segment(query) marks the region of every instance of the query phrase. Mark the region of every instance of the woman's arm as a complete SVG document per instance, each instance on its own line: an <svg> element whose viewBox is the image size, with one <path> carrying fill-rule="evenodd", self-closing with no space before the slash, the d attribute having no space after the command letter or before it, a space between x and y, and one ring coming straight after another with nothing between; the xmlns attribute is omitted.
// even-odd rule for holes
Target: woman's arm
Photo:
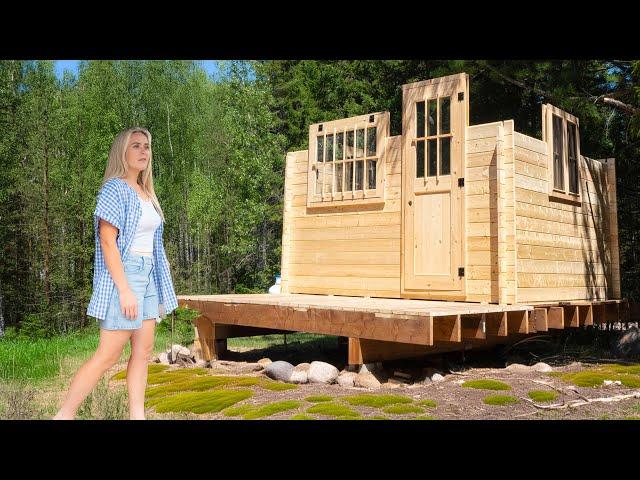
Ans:
<svg viewBox="0 0 640 480"><path fill-rule="evenodd" d="M137 318L138 312L137 300L130 288L127 281L122 260L117 246L116 239L119 229L100 217L99 224L99 236L106 266L119 292L121 310L122 314L131 319Z"/></svg>

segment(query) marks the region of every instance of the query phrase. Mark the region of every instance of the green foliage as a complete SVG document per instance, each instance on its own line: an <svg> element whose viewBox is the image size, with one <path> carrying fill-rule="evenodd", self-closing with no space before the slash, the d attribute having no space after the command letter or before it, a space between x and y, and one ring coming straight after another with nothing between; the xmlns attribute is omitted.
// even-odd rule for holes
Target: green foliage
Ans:
<svg viewBox="0 0 640 480"><path fill-rule="evenodd" d="M212 390L212 391L180 393L166 397L159 397L151 399L146 402L146 407L153 407L158 413L171 412L190 412L198 414L207 413L218 412L252 396L252 392L248 390Z"/></svg>
<svg viewBox="0 0 640 480"><path fill-rule="evenodd" d="M482 389L491 390L511 390L510 386L502 382L496 380L486 379L481 379L479 380L474 380L466 381L462 385L463 387L468 388Z"/></svg>
<svg viewBox="0 0 640 480"><path fill-rule="evenodd" d="M296 389L299 387L295 384L290 384L282 382L278 382L269 380L264 380L258 384L260 387L271 391L282 391Z"/></svg>
<svg viewBox="0 0 640 480"><path fill-rule="evenodd" d="M518 403L518 399L512 396L504 395L491 395L493 396L488 396L483 399L483 403L490 405L498 405L500 406L513 404Z"/></svg>
<svg viewBox="0 0 640 480"><path fill-rule="evenodd" d="M417 404L424 407L433 408L437 407L437 405L435 401L427 399L419 401L418 400Z"/></svg>
<svg viewBox="0 0 640 480"><path fill-rule="evenodd" d="M308 402L316 403L321 402L326 402L330 401L334 398L333 397L326 395L318 395L314 396L311 396L304 399Z"/></svg>
<svg viewBox="0 0 640 480"><path fill-rule="evenodd" d="M412 413L424 413L424 409L415 405L400 404L396 404L383 408L383 411L388 414L401 415Z"/></svg>
<svg viewBox="0 0 640 480"><path fill-rule="evenodd" d="M362 416L358 412L342 404L338 403L319 403L307 409L307 413L311 413L316 414L325 415L337 418L357 418Z"/></svg>
<svg viewBox="0 0 640 480"><path fill-rule="evenodd" d="M537 402L546 402L555 400L559 396L556 392L545 390L536 390L528 392L528 397Z"/></svg>
<svg viewBox="0 0 640 480"><path fill-rule="evenodd" d="M303 414L297 414L290 417L290 420L315 420L315 418L311 416Z"/></svg>
<svg viewBox="0 0 640 480"><path fill-rule="evenodd" d="M620 381L622 385L631 388L636 388L640 387L640 373L626 373L629 372L638 372L634 365L628 368L620 365L610 365L573 373L566 373L561 376L562 380L583 387L599 387L604 386L604 380L616 381Z"/></svg>
<svg viewBox="0 0 640 480"><path fill-rule="evenodd" d="M243 418L248 420L261 418L270 416L300 407L302 403L300 401L290 400L275 402L260 406L244 414Z"/></svg>
<svg viewBox="0 0 640 480"><path fill-rule="evenodd" d="M362 394L360 395L344 397L344 400L355 406L363 406L381 408L389 405L407 403L411 403L412 401L409 397L398 395L394 395L388 394L384 395L366 394Z"/></svg>

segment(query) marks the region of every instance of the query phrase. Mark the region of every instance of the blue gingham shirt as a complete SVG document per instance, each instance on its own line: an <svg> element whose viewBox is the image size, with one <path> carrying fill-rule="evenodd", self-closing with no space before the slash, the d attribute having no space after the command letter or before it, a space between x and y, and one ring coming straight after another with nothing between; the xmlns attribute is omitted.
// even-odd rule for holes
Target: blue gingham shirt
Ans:
<svg viewBox="0 0 640 480"><path fill-rule="evenodd" d="M99 193L94 214L95 248L93 291L86 314L99 319L105 319L111 296L116 288L115 284L106 266L102 249L99 239L99 219L102 218L120 230L116 240L117 247L124 263L127 259L131 245L142 214L141 201L136 191L121 178L111 178L104 184ZM153 248L154 277L160 306L160 316L157 320L158 324L164 316L174 310L178 305L177 299L174 289L168 261L163 246L163 232L164 220L154 233Z"/></svg>

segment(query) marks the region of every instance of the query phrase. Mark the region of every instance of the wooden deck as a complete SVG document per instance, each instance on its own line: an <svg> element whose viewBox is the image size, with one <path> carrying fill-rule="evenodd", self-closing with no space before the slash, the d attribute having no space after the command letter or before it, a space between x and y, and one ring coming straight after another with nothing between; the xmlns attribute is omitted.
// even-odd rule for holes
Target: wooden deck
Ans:
<svg viewBox="0 0 640 480"><path fill-rule="evenodd" d="M205 359L214 359L225 352L227 338L297 331L349 337L349 364L355 365L379 360L417 356L510 342L524 335L556 329L572 328L619 320L626 311L620 300L589 302L569 302L533 305L505 305L401 299L297 294L235 294L231 295L208 295L178 296L179 306L198 310L202 315L195 320L197 339Z"/></svg>

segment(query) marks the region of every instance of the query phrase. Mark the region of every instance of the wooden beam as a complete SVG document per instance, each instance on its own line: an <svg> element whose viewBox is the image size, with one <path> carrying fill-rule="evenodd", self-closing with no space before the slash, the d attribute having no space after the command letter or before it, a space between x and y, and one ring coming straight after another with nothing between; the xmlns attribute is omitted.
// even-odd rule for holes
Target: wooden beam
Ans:
<svg viewBox="0 0 640 480"><path fill-rule="evenodd" d="M480 315L465 315L461 317L462 329L462 336L463 340L471 340L486 339L486 333L485 328L486 322L484 321L485 313Z"/></svg>
<svg viewBox="0 0 640 480"><path fill-rule="evenodd" d="M451 316L442 316L433 318L433 330L434 342L462 342L462 332L460 315L453 315Z"/></svg>
<svg viewBox="0 0 640 480"><path fill-rule="evenodd" d="M614 323L619 321L619 303L605 303L606 319L607 323Z"/></svg>
<svg viewBox="0 0 640 480"><path fill-rule="evenodd" d="M564 329L564 307L548 307L548 329Z"/></svg>
<svg viewBox="0 0 640 480"><path fill-rule="evenodd" d="M205 316L200 316L193 320L196 327L202 353L202 356L205 361L209 361L218 358L214 358L216 351L215 344L214 325L212 321Z"/></svg>
<svg viewBox="0 0 640 480"><path fill-rule="evenodd" d="M509 334L529 334L528 311L524 310L522 311L511 311L507 312L507 316L508 330Z"/></svg>
<svg viewBox="0 0 640 480"><path fill-rule="evenodd" d="M578 310L578 306L563 306L564 310L564 328L577 328L580 326Z"/></svg>
<svg viewBox="0 0 640 480"><path fill-rule="evenodd" d="M582 305L578 307L577 306L579 314L579 322L581 327L587 326L591 326L594 324L593 317L593 309L592 305Z"/></svg>
<svg viewBox="0 0 640 480"><path fill-rule="evenodd" d="M508 334L508 327L507 312L499 312L497 313L490 313L486 314L486 335L489 336L506 337Z"/></svg>
<svg viewBox="0 0 640 480"><path fill-rule="evenodd" d="M606 304L602 303L597 304L592 304L592 311L594 324L601 324L606 322Z"/></svg>
<svg viewBox="0 0 640 480"><path fill-rule="evenodd" d="M531 319L535 322L535 327L537 332L547 332L549 327L548 325L547 308L534 308L529 314Z"/></svg>
<svg viewBox="0 0 640 480"><path fill-rule="evenodd" d="M357 366L363 364L362 351L360 345L360 339L351 337L349 337L348 342L348 364L352 366Z"/></svg>

